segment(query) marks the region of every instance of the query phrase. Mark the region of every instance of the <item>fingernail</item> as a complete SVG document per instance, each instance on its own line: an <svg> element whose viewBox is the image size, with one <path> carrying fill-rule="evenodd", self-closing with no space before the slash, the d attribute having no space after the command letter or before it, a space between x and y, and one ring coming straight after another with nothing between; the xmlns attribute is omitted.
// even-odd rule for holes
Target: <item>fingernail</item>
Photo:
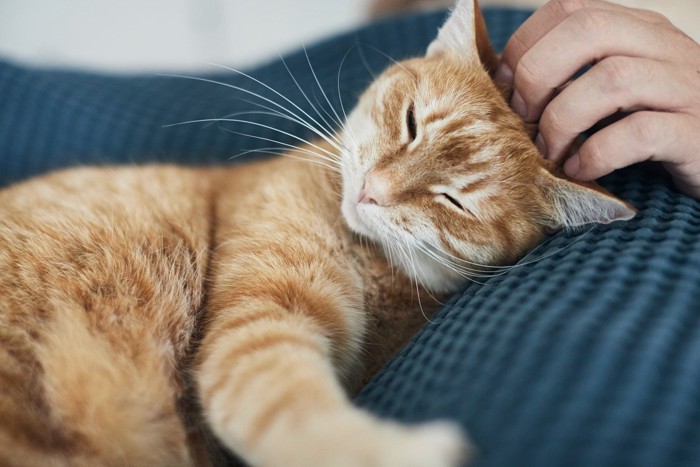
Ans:
<svg viewBox="0 0 700 467"><path fill-rule="evenodd" d="M513 94L511 102L511 106L515 112L523 118L527 117L527 106L525 102L516 89Z"/></svg>
<svg viewBox="0 0 700 467"><path fill-rule="evenodd" d="M535 139L535 144L538 149L543 156L544 158L548 158L548 148L546 143L544 139L541 134L542 133L538 133Z"/></svg>
<svg viewBox="0 0 700 467"><path fill-rule="evenodd" d="M580 161L578 153L576 153L569 158L565 163L563 169L566 174L571 177L575 177L578 173L580 169Z"/></svg>
<svg viewBox="0 0 700 467"><path fill-rule="evenodd" d="M508 85L512 87L513 81L513 73L509 66L504 62L499 66L494 76L494 80L499 83Z"/></svg>

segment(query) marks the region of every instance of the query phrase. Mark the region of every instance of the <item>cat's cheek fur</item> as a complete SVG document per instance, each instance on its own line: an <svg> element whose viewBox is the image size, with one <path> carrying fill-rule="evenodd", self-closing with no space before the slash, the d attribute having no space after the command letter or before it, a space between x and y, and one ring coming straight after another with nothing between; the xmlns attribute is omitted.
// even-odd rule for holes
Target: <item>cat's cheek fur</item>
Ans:
<svg viewBox="0 0 700 467"><path fill-rule="evenodd" d="M350 148L342 152L342 197L341 210L347 224L352 231L376 240L376 236L367 223L363 222L358 211L358 203L366 174L372 166L376 157L371 154L367 144L362 146L361 142L372 142L377 136L377 126L372 124L370 115L365 107L370 96L364 95L358 106L349 116L344 130L341 135L341 139L345 148Z"/></svg>
<svg viewBox="0 0 700 467"><path fill-rule="evenodd" d="M361 219L357 209L356 203L350 201L346 198L342 204L341 210L346 223L351 230L356 233L374 240L373 232L371 231Z"/></svg>
<svg viewBox="0 0 700 467"><path fill-rule="evenodd" d="M369 237L382 246L386 257L408 277L428 290L435 293L449 293L458 290L464 281L464 277L454 270L437 261L416 245L419 243L431 245L440 243L439 235L429 223L422 221L417 213L407 212L403 215L390 212L385 208L372 205L360 206L361 217L369 227L371 233ZM415 219L412 223L401 225L400 217L408 219Z"/></svg>
<svg viewBox="0 0 700 467"><path fill-rule="evenodd" d="M408 256L404 255L395 255L395 249L394 254L397 263L408 276L422 286L434 293L449 293L454 292L460 288L464 281L464 277L457 273L442 265L420 250L413 250ZM391 249L385 246L385 252L388 254Z"/></svg>
<svg viewBox="0 0 700 467"><path fill-rule="evenodd" d="M373 238L372 233L369 228L361 219L358 210L358 201L361 193L363 176L361 170L351 156L347 155L344 159L342 170L343 180L341 210L344 219L349 228L355 233Z"/></svg>

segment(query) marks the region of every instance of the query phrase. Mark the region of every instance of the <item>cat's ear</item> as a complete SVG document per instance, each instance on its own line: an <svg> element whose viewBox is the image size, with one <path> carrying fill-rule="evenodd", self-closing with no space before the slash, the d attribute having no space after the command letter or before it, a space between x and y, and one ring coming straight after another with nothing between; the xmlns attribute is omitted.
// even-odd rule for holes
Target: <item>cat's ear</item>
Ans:
<svg viewBox="0 0 700 467"><path fill-rule="evenodd" d="M475 62L480 61L488 72L493 75L498 67L499 62L498 58L494 52L488 36L484 20L480 9L477 0L459 0L453 9L444 25L440 28L437 38L429 45L426 56L431 57L438 57L444 54L452 54L464 60Z"/></svg>
<svg viewBox="0 0 700 467"><path fill-rule="evenodd" d="M614 196L595 183L580 182L555 175L545 168L541 168L537 180L545 198L548 202L550 210L546 223L549 228L556 229L580 226L591 223L600 223L607 224L619 220L628 220L636 216L636 209L627 203Z"/></svg>

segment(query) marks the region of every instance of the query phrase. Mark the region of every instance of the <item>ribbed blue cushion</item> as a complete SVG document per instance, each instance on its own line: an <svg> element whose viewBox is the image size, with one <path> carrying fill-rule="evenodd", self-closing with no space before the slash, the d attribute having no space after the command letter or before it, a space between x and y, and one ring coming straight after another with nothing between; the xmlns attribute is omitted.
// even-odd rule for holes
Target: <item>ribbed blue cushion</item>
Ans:
<svg viewBox="0 0 700 467"><path fill-rule="evenodd" d="M480 451L478 466L507 467L552 466L700 466L700 204L676 192L659 166L652 164L622 171L603 180L607 187L641 209L636 220L556 235L522 264L503 275L466 286L358 396L357 403L382 415L410 422L445 417L459 421L470 431ZM196 164L220 162L249 149L277 146L269 141L239 136L240 132L293 144L294 139L264 127L241 124L162 126L187 120L221 117L231 113L258 110L242 92L209 83L162 76L119 77L63 71L42 71L1 63L0 78L0 185L54 168L81 163L166 161ZM375 73L387 65L385 54L397 59L423 52L443 18L443 14L424 14L381 22L309 48L308 55L324 90L340 114L337 80L347 109ZM252 75L284 93L308 113L313 112L279 60L252 71ZM498 49L529 13L516 10L490 9L484 12L492 38ZM325 100L308 68L306 54L300 52L284 59L314 104ZM249 89L281 102L280 98L247 78L225 71L206 77ZM310 132L289 121L266 115L246 115L233 118L248 118L295 135L310 136Z"/></svg>
<svg viewBox="0 0 700 467"><path fill-rule="evenodd" d="M656 166L651 165L609 176L603 184L641 209L636 220L560 235L534 254L538 261L515 268L501 276L468 286L366 387L358 399L360 404L381 414L412 422L436 417L456 418L468 428L481 453L478 466L700 466L700 203L675 192Z"/></svg>
<svg viewBox="0 0 700 467"><path fill-rule="evenodd" d="M299 141L263 127L237 124L215 125L198 124L164 128L164 125L188 120L223 117L234 112L266 111L247 102L253 97L231 88L205 82L155 75L126 77L55 70L37 70L0 62L0 186L54 168L86 163L166 161L195 164L218 163L249 149L277 146L268 141L245 138L230 131L250 133L258 137L279 139L287 144ZM374 75L388 65L387 56L398 59L421 54L445 15L438 13L385 21L308 48L308 56L302 51L285 58L286 63L315 106L324 103L321 113L328 122L327 111L335 118L318 87L309 66L310 62L326 94L341 117L342 113L338 96L338 71L344 107L349 110ZM320 121L289 75L282 62L277 61L249 72L280 92ZM512 29L527 16L528 12L495 10L487 13L496 40L501 46ZM206 77L262 94L291 108L290 104L262 86L245 77L223 69ZM309 137L314 135L290 121L265 115L241 115L262 124L273 125L284 131ZM258 101L273 108L269 102Z"/></svg>

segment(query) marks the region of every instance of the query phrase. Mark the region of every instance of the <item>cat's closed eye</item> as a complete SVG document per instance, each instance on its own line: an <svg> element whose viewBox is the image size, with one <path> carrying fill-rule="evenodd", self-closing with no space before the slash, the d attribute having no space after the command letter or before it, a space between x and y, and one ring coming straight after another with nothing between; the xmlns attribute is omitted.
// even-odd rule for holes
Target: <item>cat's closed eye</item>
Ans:
<svg viewBox="0 0 700 467"><path fill-rule="evenodd" d="M451 203L459 209L464 210L463 206L454 198L448 194L446 193L441 193L441 197L442 196Z"/></svg>
<svg viewBox="0 0 700 467"><path fill-rule="evenodd" d="M412 102L409 106L407 110L406 119L406 123L408 131L410 142L415 141L417 134L417 126L415 118L415 112L414 103Z"/></svg>
<svg viewBox="0 0 700 467"><path fill-rule="evenodd" d="M450 195L446 193L440 193L441 197L446 200L458 209L469 215L474 216L473 212L467 208L466 208L456 199Z"/></svg>

